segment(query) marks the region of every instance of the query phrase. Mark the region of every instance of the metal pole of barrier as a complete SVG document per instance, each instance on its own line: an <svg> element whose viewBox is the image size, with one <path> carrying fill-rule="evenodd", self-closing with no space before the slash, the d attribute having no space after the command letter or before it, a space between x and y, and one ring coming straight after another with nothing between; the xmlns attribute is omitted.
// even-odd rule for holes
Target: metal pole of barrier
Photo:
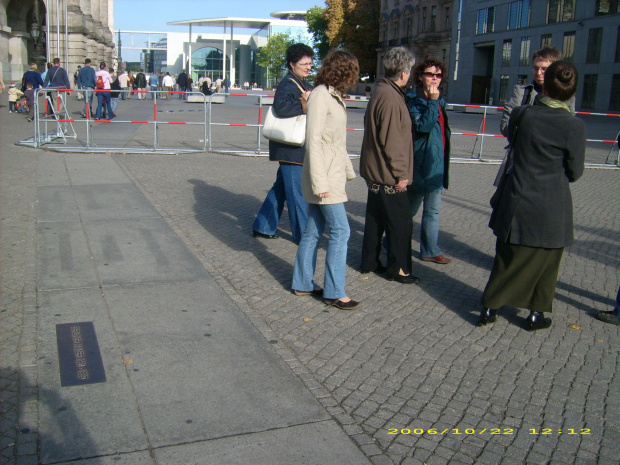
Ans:
<svg viewBox="0 0 620 465"><path fill-rule="evenodd" d="M481 142L478 159L480 160L482 157L485 135L486 124L487 108L489 108L485 106L484 108L484 112L482 124L481 137Z"/></svg>
<svg viewBox="0 0 620 465"><path fill-rule="evenodd" d="M154 101L153 115L154 125L154 150L158 149L158 133L157 112L157 92L160 92L158 91L153 91Z"/></svg>
<svg viewBox="0 0 620 465"><path fill-rule="evenodd" d="M204 129L203 127L204 134L203 145L203 149L206 153L208 145L210 142L210 139L208 143L207 123L207 97L205 94L201 94L203 95L203 104L204 124Z"/></svg>
<svg viewBox="0 0 620 465"><path fill-rule="evenodd" d="M209 101L209 115L208 119L209 123L209 138L208 136L209 143L208 141L209 147L209 151L213 150L212 149L212 96L210 96Z"/></svg>
<svg viewBox="0 0 620 465"><path fill-rule="evenodd" d="M261 138L262 112L263 108L262 107L262 95L259 95L259 109L258 116L257 137L257 146L256 153L260 155L261 145Z"/></svg>

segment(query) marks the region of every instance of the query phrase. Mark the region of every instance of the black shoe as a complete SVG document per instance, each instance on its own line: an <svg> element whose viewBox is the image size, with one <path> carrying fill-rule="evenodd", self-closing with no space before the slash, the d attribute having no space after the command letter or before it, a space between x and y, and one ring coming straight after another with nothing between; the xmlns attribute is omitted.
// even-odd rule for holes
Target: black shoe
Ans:
<svg viewBox="0 0 620 465"><path fill-rule="evenodd" d="M272 235L261 233L255 230L253 230L253 237L258 238L272 239L276 239L280 236L273 234L275 235Z"/></svg>
<svg viewBox="0 0 620 465"><path fill-rule="evenodd" d="M495 322L497 318L497 309L488 309L484 308L481 312L481 315L479 320L477 324L478 327L487 325L485 324L490 324Z"/></svg>
<svg viewBox="0 0 620 465"><path fill-rule="evenodd" d="M414 284L419 282L421 280L417 277L410 274L405 276L398 274L394 275L388 275L387 278L388 281L395 281L404 284Z"/></svg>
<svg viewBox="0 0 620 465"><path fill-rule="evenodd" d="M381 274L386 273L387 269L386 267L381 264L380 264L373 270L360 270L360 273L363 274L367 274L373 272L377 274Z"/></svg>
<svg viewBox="0 0 620 465"><path fill-rule="evenodd" d="M329 306L334 306L340 309L345 310L352 310L360 306L361 302L350 300L347 303L339 299L324 299L324 303Z"/></svg>
<svg viewBox="0 0 620 465"><path fill-rule="evenodd" d="M550 318L545 318L543 312L536 312L532 311L528 317L525 322L525 329L528 331L532 331L536 330L550 328L552 321Z"/></svg>
<svg viewBox="0 0 620 465"><path fill-rule="evenodd" d="M293 293L297 296L305 296L310 295L318 297L322 297L324 292L325 291L321 288L316 288L318 289L314 289L311 291L307 291L293 290Z"/></svg>

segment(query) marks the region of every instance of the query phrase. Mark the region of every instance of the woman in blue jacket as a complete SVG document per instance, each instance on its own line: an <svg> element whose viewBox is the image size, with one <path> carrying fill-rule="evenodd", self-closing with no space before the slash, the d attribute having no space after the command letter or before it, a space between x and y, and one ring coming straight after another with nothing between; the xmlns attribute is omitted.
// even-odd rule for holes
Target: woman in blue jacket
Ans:
<svg viewBox="0 0 620 465"><path fill-rule="evenodd" d="M406 100L412 120L414 131L414 162L413 183L407 188L413 217L423 203L420 246L422 260L442 264L449 264L452 260L444 256L438 245L439 218L442 190L448 188L450 153L450 130L444 100L440 95L439 87L446 72L446 67L442 62L434 58L428 58L414 66L413 76L416 87L406 95Z"/></svg>

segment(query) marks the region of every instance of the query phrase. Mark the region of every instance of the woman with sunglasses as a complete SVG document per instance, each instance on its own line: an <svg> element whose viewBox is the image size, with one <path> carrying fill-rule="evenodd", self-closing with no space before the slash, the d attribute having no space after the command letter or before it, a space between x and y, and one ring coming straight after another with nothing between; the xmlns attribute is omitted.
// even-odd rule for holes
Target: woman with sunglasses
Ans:
<svg viewBox="0 0 620 465"><path fill-rule="evenodd" d="M412 217L416 214L423 203L421 227L420 250L422 260L439 264L448 264L452 260L444 256L438 245L439 218L442 190L448 188L449 180L450 145L450 130L443 97L441 97L439 87L446 72L446 67L442 62L434 58L428 58L415 65L413 73L415 88L405 96L414 128L414 164L413 183L408 188Z"/></svg>

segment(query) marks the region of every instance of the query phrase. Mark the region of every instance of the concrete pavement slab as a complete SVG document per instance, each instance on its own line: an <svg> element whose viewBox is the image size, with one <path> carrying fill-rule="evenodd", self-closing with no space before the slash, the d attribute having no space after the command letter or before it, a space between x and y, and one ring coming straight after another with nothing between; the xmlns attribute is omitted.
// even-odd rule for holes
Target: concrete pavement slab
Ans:
<svg viewBox="0 0 620 465"><path fill-rule="evenodd" d="M45 222L58 222L77 221L79 217L74 191L69 185L55 185L38 188L39 193L37 205L38 209L38 220L40 223Z"/></svg>
<svg viewBox="0 0 620 465"><path fill-rule="evenodd" d="M147 443L136 404L131 384L126 372L114 328L109 318L105 302L98 288L45 292L39 293L39 364L40 442L42 463L52 463L147 449ZM56 324L77 322L92 321L94 325L105 369L107 382L67 387L61 387L60 382L56 337Z"/></svg>
<svg viewBox="0 0 620 465"><path fill-rule="evenodd" d="M84 224L84 229L89 242L97 272L103 285L121 284L145 282L160 282L193 280L205 277L205 270L164 220L159 218L124 219L93 221Z"/></svg>
<svg viewBox="0 0 620 465"><path fill-rule="evenodd" d="M43 222L38 224L38 290L63 289L97 286L98 282L85 235L80 222L67 221L63 222Z"/></svg>
<svg viewBox="0 0 620 465"><path fill-rule="evenodd" d="M81 459L79 462L80 465L151 465L156 463L147 450L142 452L126 453L88 459ZM67 462L57 463L54 465L76 465L75 461Z"/></svg>
<svg viewBox="0 0 620 465"><path fill-rule="evenodd" d="M149 439L154 447L243 434L329 419L328 415L239 311L227 295L211 279L187 283L175 283L104 287L104 291L118 339L125 357L133 360L129 370L136 397Z"/></svg>
<svg viewBox="0 0 620 465"><path fill-rule="evenodd" d="M304 465L343 464L361 465L370 462L358 448L341 448L347 438L342 429L331 420L286 428L245 435L158 449L154 453L158 463L162 465L192 464L199 465L245 465L249 464L258 465L289 464Z"/></svg>
<svg viewBox="0 0 620 465"><path fill-rule="evenodd" d="M82 185L74 186L73 189L82 220L86 221L97 220L105 220L131 218L155 217L160 218L159 214L136 187L132 184L107 184L103 185Z"/></svg>
<svg viewBox="0 0 620 465"><path fill-rule="evenodd" d="M131 183L130 180L116 162L107 155L101 154L81 154L66 154L64 157L68 173L70 177L72 185L87 185L110 184Z"/></svg>

